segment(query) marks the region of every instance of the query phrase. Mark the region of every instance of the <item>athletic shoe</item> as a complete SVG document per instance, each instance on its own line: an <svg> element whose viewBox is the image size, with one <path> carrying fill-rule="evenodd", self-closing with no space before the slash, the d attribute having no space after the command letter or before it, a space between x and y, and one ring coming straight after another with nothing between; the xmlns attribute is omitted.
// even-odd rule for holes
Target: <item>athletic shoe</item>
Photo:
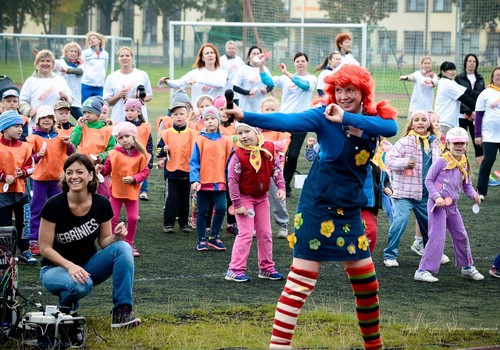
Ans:
<svg viewBox="0 0 500 350"><path fill-rule="evenodd" d="M485 200L485 196L481 194L480 193L479 198L482 200L480 201L484 201Z"/></svg>
<svg viewBox="0 0 500 350"><path fill-rule="evenodd" d="M420 256L423 256L424 252L424 249L423 240L419 240L415 239L411 247L411 250L415 253Z"/></svg>
<svg viewBox="0 0 500 350"><path fill-rule="evenodd" d="M399 264L396 259L385 259L384 262L385 266L390 267L399 267Z"/></svg>
<svg viewBox="0 0 500 350"><path fill-rule="evenodd" d="M266 271L259 269L258 277L262 279L278 280L282 280L284 277L283 275L279 273L276 269L273 268L267 271Z"/></svg>
<svg viewBox="0 0 500 350"><path fill-rule="evenodd" d="M414 279L418 281L420 281L432 283L439 281L438 278L434 277L429 271L423 271L417 270L414 275Z"/></svg>
<svg viewBox="0 0 500 350"><path fill-rule="evenodd" d="M166 233L174 233L174 231L173 226L164 226L163 228L163 232Z"/></svg>
<svg viewBox="0 0 500 350"><path fill-rule="evenodd" d="M473 265L472 267L468 269L462 268L461 271L462 275L468 278L470 278L476 281L483 280L484 278L485 277L481 274L479 272Z"/></svg>
<svg viewBox="0 0 500 350"><path fill-rule="evenodd" d="M236 224L227 224L226 228L226 232L229 234L232 234L233 236L237 236L239 232L238 228Z"/></svg>
<svg viewBox="0 0 500 350"><path fill-rule="evenodd" d="M278 233L278 238L282 238L286 239L288 236L288 229L285 227L280 227Z"/></svg>
<svg viewBox="0 0 500 350"><path fill-rule="evenodd" d="M189 226L192 226L190 227L196 229L196 213L193 213L191 217L192 218L189 218L188 222Z"/></svg>
<svg viewBox="0 0 500 350"><path fill-rule="evenodd" d="M149 200L147 192L142 192L141 194L140 192L139 198L140 200L147 201Z"/></svg>
<svg viewBox="0 0 500 350"><path fill-rule="evenodd" d="M140 254L135 246L132 243L131 248L132 246L132 252L134 257L139 257L140 255Z"/></svg>
<svg viewBox="0 0 500 350"><path fill-rule="evenodd" d="M138 326L141 324L141 319L134 317L132 317L131 312L129 306L125 305L124 306L120 306L113 310L111 328L130 328Z"/></svg>
<svg viewBox="0 0 500 350"><path fill-rule="evenodd" d="M442 257L441 261L441 265L444 265L449 263L450 261L449 257L447 255L443 254Z"/></svg>
<svg viewBox="0 0 500 350"><path fill-rule="evenodd" d="M497 268L494 266L493 265L489 271L489 274L494 277L496 278L500 278L500 268Z"/></svg>
<svg viewBox="0 0 500 350"><path fill-rule="evenodd" d="M229 268L225 276L225 279L229 281L240 282L247 282L251 280L252 279L248 276L243 273L245 272L236 272L230 269Z"/></svg>
<svg viewBox="0 0 500 350"><path fill-rule="evenodd" d="M30 243L29 249L33 255L40 255L40 249L39 244L37 240L31 240Z"/></svg>
<svg viewBox="0 0 500 350"><path fill-rule="evenodd" d="M199 241L196 248L198 252L199 251L208 251L208 249L207 242L205 241Z"/></svg>
<svg viewBox="0 0 500 350"><path fill-rule="evenodd" d="M21 252L18 256L18 260L28 265L35 265L39 262L38 261L33 255L30 251L31 250L27 250L23 252Z"/></svg>
<svg viewBox="0 0 500 350"><path fill-rule="evenodd" d="M191 227L190 229L189 225L184 225L186 226L182 226L181 231L185 233L191 233Z"/></svg>
<svg viewBox="0 0 500 350"><path fill-rule="evenodd" d="M226 249L226 248L222 241L218 238L209 238L207 242L208 246L215 249L219 251L225 251Z"/></svg>
<svg viewBox="0 0 500 350"><path fill-rule="evenodd" d="M500 181L496 180L494 176L490 174L489 180L488 182L488 186L495 187L493 186L498 186L500 185Z"/></svg>

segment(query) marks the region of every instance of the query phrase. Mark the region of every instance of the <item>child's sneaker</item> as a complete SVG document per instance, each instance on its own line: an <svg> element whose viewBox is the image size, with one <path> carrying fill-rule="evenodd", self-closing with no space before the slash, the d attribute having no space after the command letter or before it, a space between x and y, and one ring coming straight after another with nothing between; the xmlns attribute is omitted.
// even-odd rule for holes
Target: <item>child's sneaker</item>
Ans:
<svg viewBox="0 0 500 350"><path fill-rule="evenodd" d="M225 279L230 281L241 282L247 282L251 280L252 279L248 276L243 273L245 272L236 272L230 269L229 268L225 276Z"/></svg>
<svg viewBox="0 0 500 350"><path fill-rule="evenodd" d="M276 269L273 268L267 271L266 271L259 269L258 277L262 279L279 280L283 279L284 277L283 275L279 273Z"/></svg>
<svg viewBox="0 0 500 350"><path fill-rule="evenodd" d="M420 240L415 239L411 247L411 250L415 253L420 256L423 256L424 252L424 249L423 240L420 239Z"/></svg>
<svg viewBox="0 0 500 350"><path fill-rule="evenodd" d="M213 248L219 251L225 251L226 249L226 248L222 241L218 238L209 238L207 242L208 246Z"/></svg>
<svg viewBox="0 0 500 350"><path fill-rule="evenodd" d="M414 275L414 279L418 281L430 282L431 283L437 282L439 281L438 278L434 277L429 271L419 270L417 270Z"/></svg>
<svg viewBox="0 0 500 350"><path fill-rule="evenodd" d="M193 212L192 216L189 218L188 223L191 228L196 229L196 212Z"/></svg>
<svg viewBox="0 0 500 350"><path fill-rule="evenodd" d="M163 232L166 233L174 233L174 231L173 226L164 226L163 228Z"/></svg>
<svg viewBox="0 0 500 350"><path fill-rule="evenodd" d="M39 244L37 240L32 240L31 239L29 248L32 254L35 255L40 255L40 249Z"/></svg>
<svg viewBox="0 0 500 350"><path fill-rule="evenodd" d="M199 251L206 251L208 250L208 246L206 241L204 239L203 241L199 241L196 248L198 252Z"/></svg>
<svg viewBox="0 0 500 350"><path fill-rule="evenodd" d="M481 274L479 272L473 265L472 267L468 268L469 269L463 268L461 270L462 275L468 278L470 278L476 281L483 280L484 278L485 277Z"/></svg>
<svg viewBox="0 0 500 350"><path fill-rule="evenodd" d="M18 260L28 265L34 265L38 263L38 261L33 255L30 251L31 250L25 250L27 251L21 252L18 256Z"/></svg>
<svg viewBox="0 0 500 350"><path fill-rule="evenodd" d="M133 244L131 245L133 256L135 257L139 257L140 255L140 254L135 246Z"/></svg>
<svg viewBox="0 0 500 350"><path fill-rule="evenodd" d="M390 267L399 267L399 264L396 259L386 259L382 262L384 262L385 266Z"/></svg>
<svg viewBox="0 0 500 350"><path fill-rule="evenodd" d="M141 193L140 194L139 199L145 201L149 201L148 194L147 192L143 192Z"/></svg>
<svg viewBox="0 0 500 350"><path fill-rule="evenodd" d="M494 266L493 265L489 271L489 274L494 277L496 278L500 278L500 268L497 268Z"/></svg>
<svg viewBox="0 0 500 350"><path fill-rule="evenodd" d="M233 236L237 236L239 232L236 224L228 224L227 223L226 230L228 234L232 234Z"/></svg>
<svg viewBox="0 0 500 350"><path fill-rule="evenodd" d="M441 260L441 265L444 265L450 263L450 259L447 255L443 254Z"/></svg>
<svg viewBox="0 0 500 350"><path fill-rule="evenodd" d="M191 233L191 227L190 229L189 225L186 225L182 227L181 230L182 232L187 233Z"/></svg>
<svg viewBox="0 0 500 350"><path fill-rule="evenodd" d="M285 227L280 227L278 233L278 238L282 238L286 239L288 236L288 229Z"/></svg>
<svg viewBox="0 0 500 350"><path fill-rule="evenodd" d="M141 319L134 317L132 317L131 312L129 306L125 305L124 306L120 306L113 310L112 315L112 319L111 328L130 328L138 326L141 324Z"/></svg>

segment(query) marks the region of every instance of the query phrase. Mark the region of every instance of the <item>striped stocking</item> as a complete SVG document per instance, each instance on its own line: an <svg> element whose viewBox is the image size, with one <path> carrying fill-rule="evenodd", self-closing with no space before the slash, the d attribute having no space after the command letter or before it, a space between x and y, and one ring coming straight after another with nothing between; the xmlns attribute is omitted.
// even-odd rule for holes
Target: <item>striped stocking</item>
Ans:
<svg viewBox="0 0 500 350"><path fill-rule="evenodd" d="M315 286L319 273L310 271L297 269L291 266L291 270L288 275L286 284L277 304L271 340L269 349L278 350L291 350L291 343L298 316L307 298L312 292Z"/></svg>
<svg viewBox="0 0 500 350"><path fill-rule="evenodd" d="M378 295L379 289L379 284L376 276L373 262L364 266L355 268L345 268L350 281L355 298L356 314L364 342L364 348L368 350L375 350L383 348L380 332L379 319L380 315Z"/></svg>

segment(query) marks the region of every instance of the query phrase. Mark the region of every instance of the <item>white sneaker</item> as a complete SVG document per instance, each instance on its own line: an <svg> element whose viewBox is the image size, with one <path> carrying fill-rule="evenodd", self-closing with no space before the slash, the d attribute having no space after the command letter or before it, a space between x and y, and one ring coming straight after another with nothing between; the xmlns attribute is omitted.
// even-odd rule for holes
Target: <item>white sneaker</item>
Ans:
<svg viewBox="0 0 500 350"><path fill-rule="evenodd" d="M414 240L414 241L411 247L411 250L415 253L420 256L423 256L424 252L424 249L423 240Z"/></svg>
<svg viewBox="0 0 500 350"><path fill-rule="evenodd" d="M441 261L441 265L444 265L450 263L450 260L448 256L444 254L443 253Z"/></svg>
<svg viewBox="0 0 500 350"><path fill-rule="evenodd" d="M483 280L484 278L484 277L481 273L480 275L479 271L473 266L469 269L462 268L461 271L462 275L466 277L470 278L476 281Z"/></svg>
<svg viewBox="0 0 500 350"><path fill-rule="evenodd" d="M414 275L414 279L418 281L422 281L432 283L439 281L438 278L434 277L429 271L421 271L417 270Z"/></svg>
<svg viewBox="0 0 500 350"><path fill-rule="evenodd" d="M139 199L142 200L147 201L149 200L148 195L146 192L141 192L143 193L140 193Z"/></svg>
<svg viewBox="0 0 500 350"><path fill-rule="evenodd" d="M399 264L396 259L385 259L384 262L385 266L390 267L399 267Z"/></svg>
<svg viewBox="0 0 500 350"><path fill-rule="evenodd" d="M288 236L288 229L285 227L280 227L278 233L278 238L285 238L285 240Z"/></svg>

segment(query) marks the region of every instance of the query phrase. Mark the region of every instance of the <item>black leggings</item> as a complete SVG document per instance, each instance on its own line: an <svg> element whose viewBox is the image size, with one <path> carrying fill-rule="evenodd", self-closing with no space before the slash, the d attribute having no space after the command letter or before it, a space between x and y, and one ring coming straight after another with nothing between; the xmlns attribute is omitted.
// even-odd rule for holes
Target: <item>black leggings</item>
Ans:
<svg viewBox="0 0 500 350"><path fill-rule="evenodd" d="M475 144L474 139L475 139L474 122L465 118L459 118L459 126L465 129L466 130L468 130L471 137L473 146L474 146L475 156L476 158L479 157L483 156L483 149L482 147Z"/></svg>
<svg viewBox="0 0 500 350"><path fill-rule="evenodd" d="M291 141L288 149L286 162L284 169L284 177L286 185L287 192L291 191L290 184L296 169L299 156L302 149L302 146L307 135L307 133L291 133Z"/></svg>

